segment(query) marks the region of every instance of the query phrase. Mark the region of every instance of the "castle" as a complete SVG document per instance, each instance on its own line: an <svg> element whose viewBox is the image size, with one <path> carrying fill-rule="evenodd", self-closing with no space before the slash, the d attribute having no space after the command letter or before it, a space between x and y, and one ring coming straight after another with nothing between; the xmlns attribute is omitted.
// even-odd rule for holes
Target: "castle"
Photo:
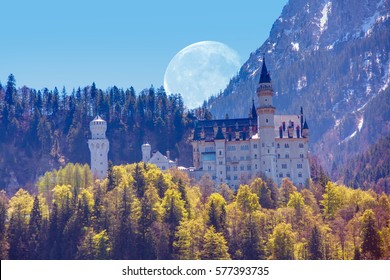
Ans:
<svg viewBox="0 0 390 280"><path fill-rule="evenodd" d="M270 76L263 56L263 60L259 83L256 91L259 103L256 109L253 101L250 118L232 119L208 120L197 121L194 129L192 142L194 171L189 174L199 180L204 174L209 174L216 183L226 183L233 188L238 188L239 184L247 183L252 179L263 175L280 185L283 178L287 177L297 186L303 186L310 177L310 171L308 157L309 128L303 114L302 107L299 115L275 115L276 109L273 105L273 89Z"/></svg>
<svg viewBox="0 0 390 280"><path fill-rule="evenodd" d="M207 173L217 184L226 183L231 187L236 189L240 184L247 183L256 177L263 176L270 178L279 185L283 178L289 178L298 187L305 185L310 176L310 171L308 157L309 128L303 114L302 107L299 115L275 115L276 109L273 105L273 89L270 76L263 56L263 61L260 78L256 93L259 100L259 105L256 109L253 100L251 114L249 118L196 121L192 139L193 157L193 167L189 169L190 176L198 180ZM98 116L90 124L92 138L88 142L91 155L91 167L93 174L101 180L107 176L109 142L105 135L107 123ZM142 162L156 164L162 171L176 166L175 162L169 159L169 152L166 157L158 151L152 154L150 143L142 144Z"/></svg>

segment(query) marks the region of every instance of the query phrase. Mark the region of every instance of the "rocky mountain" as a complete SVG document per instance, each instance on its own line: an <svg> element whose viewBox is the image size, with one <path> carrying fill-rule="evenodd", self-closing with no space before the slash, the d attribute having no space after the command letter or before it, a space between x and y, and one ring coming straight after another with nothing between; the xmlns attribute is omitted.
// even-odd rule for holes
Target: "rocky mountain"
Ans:
<svg viewBox="0 0 390 280"><path fill-rule="evenodd" d="M298 112L302 105L310 126L312 153L317 155L326 168L336 174L338 164L343 163L351 154L363 151L380 137L390 133L390 95L389 91L390 47L390 0L327 0L323 1L313 0L290 0L272 27L269 37L249 58L242 67L238 75L232 79L227 87L219 96L211 98L208 102L209 107L214 116L218 118L224 117L228 112L231 117L246 117L259 79L263 53L271 73L275 94L274 102L277 108L277 114Z"/></svg>

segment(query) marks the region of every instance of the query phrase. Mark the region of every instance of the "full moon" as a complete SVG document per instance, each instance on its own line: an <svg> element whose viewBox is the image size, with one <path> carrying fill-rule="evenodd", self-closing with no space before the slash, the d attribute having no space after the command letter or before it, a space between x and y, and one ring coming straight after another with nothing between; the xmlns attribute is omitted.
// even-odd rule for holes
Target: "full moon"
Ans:
<svg viewBox="0 0 390 280"><path fill-rule="evenodd" d="M191 109L202 105L204 100L208 99L212 94L217 94L226 87L230 79L238 72L241 65L238 54L233 49L222 43L214 41L203 41L189 45L178 52L171 60L165 72L164 79L164 86L167 93L180 93L186 106Z"/></svg>

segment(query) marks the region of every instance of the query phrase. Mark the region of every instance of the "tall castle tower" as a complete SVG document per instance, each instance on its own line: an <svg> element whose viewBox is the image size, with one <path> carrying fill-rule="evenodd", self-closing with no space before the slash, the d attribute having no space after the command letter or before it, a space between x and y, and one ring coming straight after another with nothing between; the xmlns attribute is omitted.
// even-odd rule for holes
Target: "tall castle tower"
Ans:
<svg viewBox="0 0 390 280"><path fill-rule="evenodd" d="M151 157L151 145L148 143L146 143L142 145L142 160L144 163L148 163Z"/></svg>
<svg viewBox="0 0 390 280"><path fill-rule="evenodd" d="M268 178L272 178L276 183L276 160L275 137L275 131L274 133L275 126L274 122L275 108L273 105L273 89L270 76L267 70L264 55L259 84L256 92L259 99L259 106L257 109L258 134L260 138L260 170L262 170Z"/></svg>
<svg viewBox="0 0 390 280"><path fill-rule="evenodd" d="M92 138L88 140L88 143L91 155L91 168L93 175L100 179L105 178L107 174L108 164L108 160L109 142L105 135L107 128L107 122L103 120L100 116L96 116L90 123L90 129L92 136Z"/></svg>

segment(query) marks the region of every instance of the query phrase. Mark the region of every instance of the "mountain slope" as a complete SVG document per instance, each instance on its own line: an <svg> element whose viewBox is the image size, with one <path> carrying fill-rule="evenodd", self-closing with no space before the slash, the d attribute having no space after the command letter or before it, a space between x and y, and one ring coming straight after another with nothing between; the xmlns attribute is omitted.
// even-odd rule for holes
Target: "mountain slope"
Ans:
<svg viewBox="0 0 390 280"><path fill-rule="evenodd" d="M221 118L227 113L233 117L247 116L251 100L254 96L259 76L259 72L264 52L273 82L277 113L296 113L303 105L310 127L312 152L318 155L329 171L348 157L351 141L359 144L353 152L365 150L369 144L374 143L381 136L389 134L389 101L390 35L390 0L369 0L359 1L359 5L353 0L314 1L310 0L290 0L273 26L269 37L260 48L253 52L241 69L239 75L233 78L223 93L210 99L208 104L214 116ZM368 115L367 109L371 103L378 103L378 99L382 101L380 110L375 110Z"/></svg>

